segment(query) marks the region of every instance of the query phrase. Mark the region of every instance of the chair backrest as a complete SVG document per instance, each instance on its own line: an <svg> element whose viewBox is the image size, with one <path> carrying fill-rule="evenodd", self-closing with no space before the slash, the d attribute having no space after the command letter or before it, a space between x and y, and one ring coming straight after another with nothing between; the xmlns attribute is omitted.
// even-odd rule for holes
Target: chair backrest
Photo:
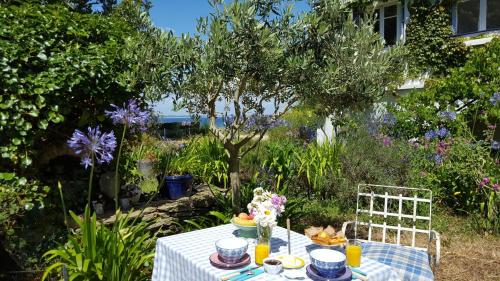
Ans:
<svg viewBox="0 0 500 281"><path fill-rule="evenodd" d="M360 240L364 241L377 242L407 246L421 250L428 251L428 242L431 236L432 198L432 191L427 189L392 186L363 184L359 184L358 189L355 228L355 237ZM361 228L367 230L367 239L365 233L364 240L358 237L361 233ZM427 239L418 239L423 235Z"/></svg>

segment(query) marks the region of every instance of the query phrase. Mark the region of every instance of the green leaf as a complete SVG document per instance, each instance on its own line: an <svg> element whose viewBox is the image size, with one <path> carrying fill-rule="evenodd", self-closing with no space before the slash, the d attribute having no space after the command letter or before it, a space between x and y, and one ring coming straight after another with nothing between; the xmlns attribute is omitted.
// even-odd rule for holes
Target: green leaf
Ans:
<svg viewBox="0 0 500 281"><path fill-rule="evenodd" d="M48 126L48 121L46 120L40 120L38 124L38 127L41 129L45 130Z"/></svg>
<svg viewBox="0 0 500 281"><path fill-rule="evenodd" d="M47 56L43 53L40 53L36 56L40 59L43 60L47 60Z"/></svg>

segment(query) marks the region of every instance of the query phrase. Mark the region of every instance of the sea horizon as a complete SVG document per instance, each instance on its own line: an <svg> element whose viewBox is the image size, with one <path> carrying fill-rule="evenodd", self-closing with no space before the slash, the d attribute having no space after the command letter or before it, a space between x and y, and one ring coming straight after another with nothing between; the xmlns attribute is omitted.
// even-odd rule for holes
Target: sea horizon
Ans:
<svg viewBox="0 0 500 281"><path fill-rule="evenodd" d="M159 119L160 123L190 123L194 121L194 117L193 119L190 115L183 115L185 116L179 115L159 115ZM208 125L209 121L208 117L204 116L199 117L200 125L201 126ZM219 127L224 127L224 121L222 117L217 117L216 120L216 126Z"/></svg>

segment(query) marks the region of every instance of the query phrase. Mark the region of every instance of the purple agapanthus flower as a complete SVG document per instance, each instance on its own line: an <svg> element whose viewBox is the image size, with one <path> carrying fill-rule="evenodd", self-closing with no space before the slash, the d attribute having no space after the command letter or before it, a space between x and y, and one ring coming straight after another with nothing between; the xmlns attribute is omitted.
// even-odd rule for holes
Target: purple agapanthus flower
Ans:
<svg viewBox="0 0 500 281"><path fill-rule="evenodd" d="M81 164L86 168L94 165L94 162L100 164L106 163L110 162L113 158L112 154L116 147L116 139L113 131L106 133L100 131L99 127L94 128L88 127L88 133L86 134L79 130L75 130L71 138L68 142L69 147L73 149L75 153L81 157ZM91 161L93 157L95 161Z"/></svg>
<svg viewBox="0 0 500 281"><path fill-rule="evenodd" d="M446 119L454 121L455 119L456 121L457 116L455 112L449 111L442 111L444 112L440 112L439 115L442 119Z"/></svg>
<svg viewBox="0 0 500 281"><path fill-rule="evenodd" d="M490 96L490 102L494 105L492 106L496 106L500 100L500 92L497 92L493 94L491 98Z"/></svg>
<svg viewBox="0 0 500 281"><path fill-rule="evenodd" d="M141 110L138 105L138 101L134 99L130 99L121 107L111 104L111 106L115 109L110 111L105 111L106 115L111 118L114 124L122 124L132 128L136 128L137 127L142 130L145 130L147 122L150 116L149 112Z"/></svg>
<svg viewBox="0 0 500 281"><path fill-rule="evenodd" d="M444 127L440 128L440 129L436 131L436 135L441 138L445 138L450 134L448 130L445 128Z"/></svg>
<svg viewBox="0 0 500 281"><path fill-rule="evenodd" d="M430 130L426 132L425 135L425 139L427 140L431 140L437 137L437 133L433 130Z"/></svg>
<svg viewBox="0 0 500 281"><path fill-rule="evenodd" d="M438 154L436 154L435 153L434 158L435 163L439 165L443 163L443 159L442 155Z"/></svg>
<svg viewBox="0 0 500 281"><path fill-rule="evenodd" d="M383 122L383 123L390 126L394 126L395 125L397 121L394 115L389 113L385 114Z"/></svg>
<svg viewBox="0 0 500 281"><path fill-rule="evenodd" d="M492 150L496 151L500 149L500 142L498 141L493 141L491 147Z"/></svg>
<svg viewBox="0 0 500 281"><path fill-rule="evenodd" d="M278 127L284 126L288 126L289 125L287 121L282 119L278 119L274 120L271 116L265 115L264 115L257 114L249 116L249 117L244 125L244 130L255 130L272 129Z"/></svg>

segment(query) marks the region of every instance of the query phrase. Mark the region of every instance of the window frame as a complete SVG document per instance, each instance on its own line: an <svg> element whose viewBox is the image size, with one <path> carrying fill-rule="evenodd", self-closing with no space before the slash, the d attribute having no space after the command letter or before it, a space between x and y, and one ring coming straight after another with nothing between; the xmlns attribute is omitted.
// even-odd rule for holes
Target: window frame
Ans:
<svg viewBox="0 0 500 281"><path fill-rule="evenodd" d="M452 23L452 27L454 34L458 36L474 34L486 32L494 30L500 30L500 28L493 28L487 29L487 7L488 1L498 1L496 0L479 0L479 6L478 25L476 31L463 33L458 33L458 20L459 22L458 13L458 8L457 3L453 4L451 12Z"/></svg>
<svg viewBox="0 0 500 281"><path fill-rule="evenodd" d="M378 14L379 34L386 45L385 38L385 7L396 6L397 13L396 14L396 43L400 42L400 41L404 40L404 25L402 17L403 17L401 2L390 2L381 4L376 7L376 11ZM405 10L406 8L406 0L405 2Z"/></svg>

